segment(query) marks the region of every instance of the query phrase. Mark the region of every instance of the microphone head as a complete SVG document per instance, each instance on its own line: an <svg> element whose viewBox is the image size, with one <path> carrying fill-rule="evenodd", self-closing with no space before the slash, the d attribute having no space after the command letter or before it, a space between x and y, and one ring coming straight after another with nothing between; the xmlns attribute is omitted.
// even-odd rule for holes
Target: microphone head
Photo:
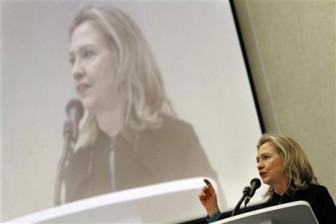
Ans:
<svg viewBox="0 0 336 224"><path fill-rule="evenodd" d="M69 101L66 107L66 112L69 119L76 123L78 123L80 121L84 114L84 109L82 104L80 100L75 98Z"/></svg>
<svg viewBox="0 0 336 224"><path fill-rule="evenodd" d="M261 186L261 182L260 179L256 178L252 179L250 182L250 186L254 186L253 185L255 186L255 189L257 189Z"/></svg>
<svg viewBox="0 0 336 224"><path fill-rule="evenodd" d="M261 184L261 181L257 178L255 178L251 180L250 183L251 188L250 197L253 197L257 189L260 188Z"/></svg>

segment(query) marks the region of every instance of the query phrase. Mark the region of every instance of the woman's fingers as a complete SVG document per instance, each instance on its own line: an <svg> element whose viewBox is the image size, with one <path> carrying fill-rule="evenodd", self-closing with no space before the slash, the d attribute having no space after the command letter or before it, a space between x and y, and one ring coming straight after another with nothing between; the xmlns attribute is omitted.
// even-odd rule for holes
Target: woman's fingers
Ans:
<svg viewBox="0 0 336 224"><path fill-rule="evenodd" d="M210 190L214 190L214 189L211 183L208 179L205 179L203 180L207 186L206 187Z"/></svg>
<svg viewBox="0 0 336 224"><path fill-rule="evenodd" d="M202 200L207 200L214 195L215 195L215 191L211 183L208 179L204 179L204 183L205 181L206 186L204 186L199 194L199 199Z"/></svg>
<svg viewBox="0 0 336 224"><path fill-rule="evenodd" d="M209 180L207 179L202 180L204 181L207 186L211 186L212 188L212 186Z"/></svg>

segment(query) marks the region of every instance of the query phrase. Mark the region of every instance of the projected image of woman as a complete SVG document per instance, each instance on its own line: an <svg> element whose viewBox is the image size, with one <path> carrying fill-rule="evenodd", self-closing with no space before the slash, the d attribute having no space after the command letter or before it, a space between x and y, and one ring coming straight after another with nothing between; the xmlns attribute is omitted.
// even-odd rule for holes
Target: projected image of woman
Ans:
<svg viewBox="0 0 336 224"><path fill-rule="evenodd" d="M81 8L75 17L70 28L70 44L69 51L74 83L79 98L88 114L79 136L74 153L64 170L65 194L64 202L69 202L111 192L175 180L199 176L216 177L203 150L192 126L176 117L174 111L165 91L160 72L149 47L140 30L130 17L119 10L86 6Z"/></svg>

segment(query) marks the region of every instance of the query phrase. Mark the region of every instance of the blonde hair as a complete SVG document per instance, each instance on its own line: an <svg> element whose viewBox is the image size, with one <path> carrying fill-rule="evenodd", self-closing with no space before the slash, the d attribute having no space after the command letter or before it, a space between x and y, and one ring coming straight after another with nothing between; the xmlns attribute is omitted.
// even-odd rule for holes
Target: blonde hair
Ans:
<svg viewBox="0 0 336 224"><path fill-rule="evenodd" d="M115 64L116 86L119 95L126 104L126 114L124 122L124 127L122 131L124 134L130 131L139 131L149 127L152 128L159 127L162 123L160 114L167 114L174 117L175 113L166 94L160 72L150 48L142 33L134 21L127 15L118 9L112 8L99 8L88 5L83 5L75 16L69 30L70 37L75 29L84 22L90 21L106 40L110 48L115 55L116 60L110 62ZM88 129L97 130L95 118L91 115L89 115L86 126Z"/></svg>
<svg viewBox="0 0 336 224"><path fill-rule="evenodd" d="M275 147L277 151L281 158L283 167L283 174L287 176L290 180L290 184L289 191L285 193L293 194L296 191L300 189L306 189L310 183L318 183L317 179L315 175L312 167L306 155L299 144L293 139L287 136L280 134L265 134L261 136L258 142L257 147L258 150L264 144L268 142L272 143ZM264 196L273 196L273 190L271 186Z"/></svg>

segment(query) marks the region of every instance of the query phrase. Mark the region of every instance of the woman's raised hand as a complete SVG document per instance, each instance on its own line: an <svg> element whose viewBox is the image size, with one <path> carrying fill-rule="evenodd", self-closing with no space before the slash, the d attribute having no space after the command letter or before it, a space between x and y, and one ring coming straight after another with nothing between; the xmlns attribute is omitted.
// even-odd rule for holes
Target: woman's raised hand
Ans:
<svg viewBox="0 0 336 224"><path fill-rule="evenodd" d="M209 180L205 179L204 180L206 186L203 187L199 195L199 199L206 210L209 216L210 217L211 217L216 214L219 210L219 208L217 202L217 198L215 190Z"/></svg>

